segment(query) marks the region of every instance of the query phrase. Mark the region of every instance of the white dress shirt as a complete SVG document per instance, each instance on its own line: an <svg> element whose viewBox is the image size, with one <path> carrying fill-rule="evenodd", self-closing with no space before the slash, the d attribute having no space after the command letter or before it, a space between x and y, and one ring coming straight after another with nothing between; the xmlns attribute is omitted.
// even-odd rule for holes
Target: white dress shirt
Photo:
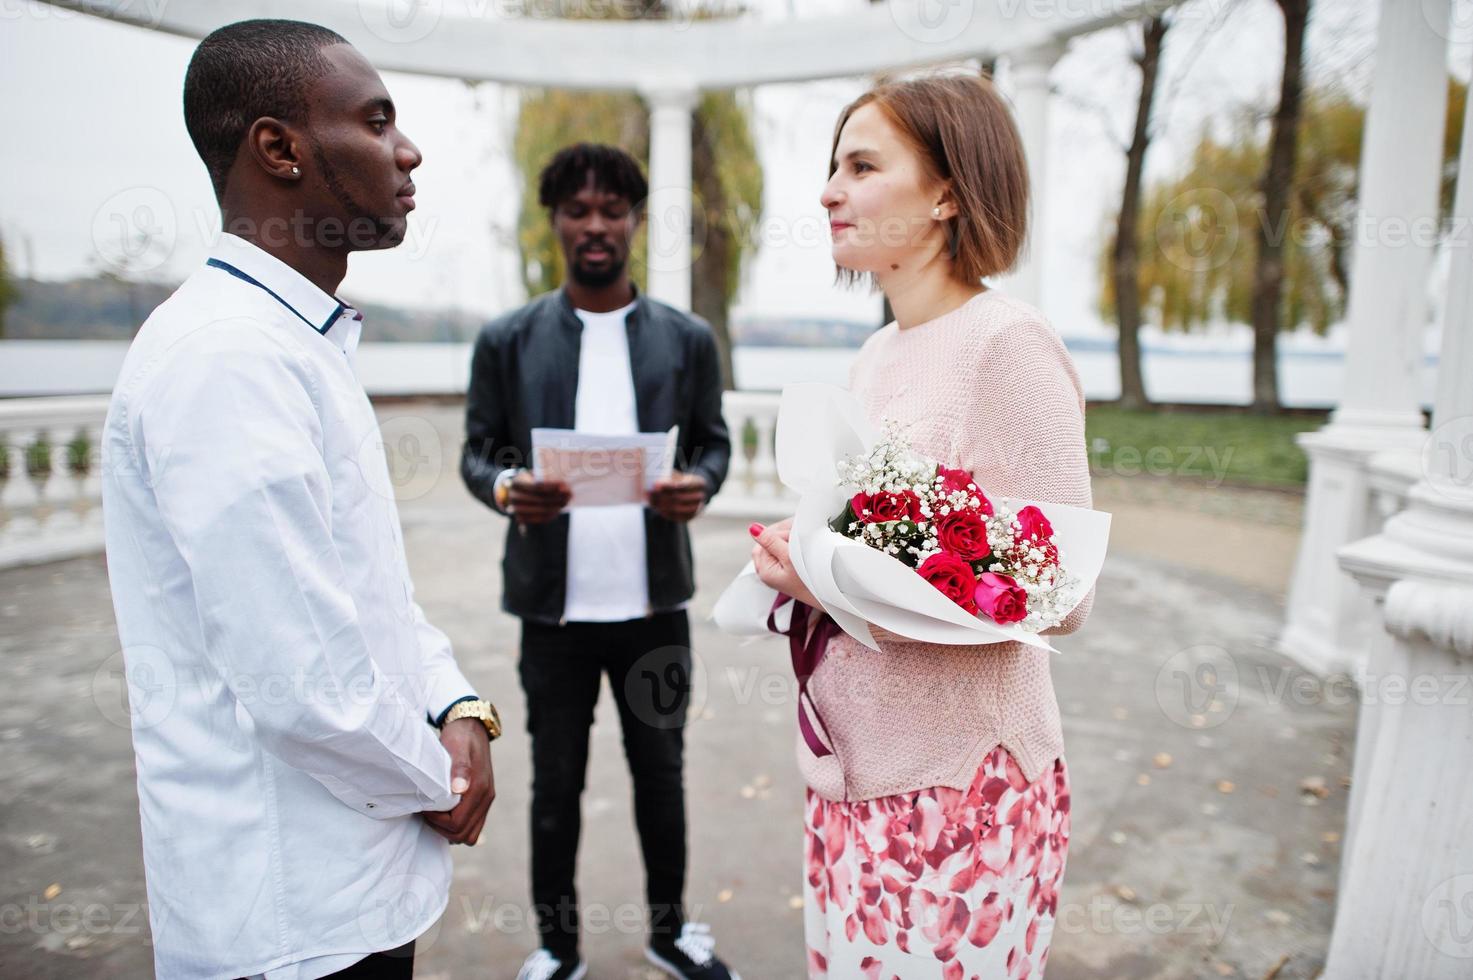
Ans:
<svg viewBox="0 0 1473 980"><path fill-rule="evenodd" d="M650 613L643 504L570 509L564 618L567 622L616 622L645 617ZM575 408L575 431L595 434L630 435L640 432L625 319L634 308L634 304L604 314L575 309L582 325Z"/></svg>
<svg viewBox="0 0 1473 980"><path fill-rule="evenodd" d="M160 978L317 977L420 936L444 911L450 878L449 846L416 814L451 808L450 759L429 721L473 689L458 670L446 636L428 623L413 597L391 483L374 412L353 370L362 318L286 265L241 239L225 234L203 266L146 320L126 357L104 426L102 465L107 561L132 710L145 868L157 974Z"/></svg>

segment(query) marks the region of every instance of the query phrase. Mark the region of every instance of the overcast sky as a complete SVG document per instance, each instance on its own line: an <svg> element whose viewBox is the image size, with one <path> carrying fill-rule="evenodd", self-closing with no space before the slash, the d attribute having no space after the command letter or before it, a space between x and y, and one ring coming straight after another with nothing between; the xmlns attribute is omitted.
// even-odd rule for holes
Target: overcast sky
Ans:
<svg viewBox="0 0 1473 980"><path fill-rule="evenodd" d="M184 130L180 106L182 79L194 42L75 14L25 0L0 0L0 112L8 138L0 159L0 230L17 274L53 279L93 273L104 267L119 215L156 224L173 244L152 257L149 277L180 280L199 263L219 221L209 183ZM456 307L486 316L524 300L510 243L519 194L508 151L516 98L515 89L390 73L385 80L399 107L399 122L425 153L408 243L395 251L353 256L344 296L409 306ZM1096 256L1123 177L1122 145L1131 121L1139 78L1128 61L1131 42L1124 28L1076 41L1056 69L1042 240L1047 312L1066 334L1091 328L1096 287ZM1148 174L1167 174L1181 165L1204 121L1243 105L1271 106L1280 70L1282 25L1273 0L1193 0L1168 38L1158 142L1150 151ZM756 137L766 179L765 215L776 223L823 219L818 203L833 122L841 106L864 89L863 78L763 87L754 93ZM826 241L804 246L769 240L750 263L738 302L739 312L874 318L878 300L834 288ZM1374 0L1321 0L1309 41L1315 70L1363 95L1369 79ZM1459 0L1458 39L1449 52L1454 70L1466 75L1469 0ZM796 0L802 17L853 9L859 0ZM762 17L789 17L790 0L759 0Z"/></svg>

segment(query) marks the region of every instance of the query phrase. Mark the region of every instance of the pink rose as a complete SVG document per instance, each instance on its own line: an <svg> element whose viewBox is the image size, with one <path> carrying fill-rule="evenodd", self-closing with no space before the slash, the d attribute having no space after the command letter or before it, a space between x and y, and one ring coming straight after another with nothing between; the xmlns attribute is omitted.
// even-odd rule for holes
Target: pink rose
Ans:
<svg viewBox="0 0 1473 980"><path fill-rule="evenodd" d="M1011 577L986 571L978 577L974 593L974 604L980 612L1001 625L1020 621L1027 616L1026 593Z"/></svg>
<svg viewBox="0 0 1473 980"><path fill-rule="evenodd" d="M945 552L938 552L925 560L916 571L933 586L970 613L977 613L977 608L974 596L977 590L977 579L970 564L958 556Z"/></svg>
<svg viewBox="0 0 1473 980"><path fill-rule="evenodd" d="M967 560L979 560L987 557L991 553L985 519L978 510L956 510L935 520L937 537L942 548Z"/></svg>
<svg viewBox="0 0 1473 980"><path fill-rule="evenodd" d="M1016 516L1022 528L1017 535L1019 541L1035 540L1041 543L1048 542L1053 534L1053 529L1051 524L1038 507L1030 505L1018 511Z"/></svg>
<svg viewBox="0 0 1473 980"><path fill-rule="evenodd" d="M852 497L850 503L854 512L862 523L875 523L899 520L920 520L920 500L912 491L896 493L882 491L874 494L858 493Z"/></svg>
<svg viewBox="0 0 1473 980"><path fill-rule="evenodd" d="M994 512L992 505L968 471L937 465L937 476L942 479L941 493L948 494L957 491L970 493L978 498L982 513L991 516Z"/></svg>

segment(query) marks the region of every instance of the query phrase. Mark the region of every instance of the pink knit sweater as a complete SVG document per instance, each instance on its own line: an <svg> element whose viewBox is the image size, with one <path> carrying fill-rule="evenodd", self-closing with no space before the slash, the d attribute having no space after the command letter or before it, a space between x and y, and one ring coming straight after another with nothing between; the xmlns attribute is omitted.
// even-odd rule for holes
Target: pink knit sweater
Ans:
<svg viewBox="0 0 1473 980"><path fill-rule="evenodd" d="M885 416L905 423L911 448L944 464L969 470L991 498L1016 497L1091 507L1092 499L1084 431L1084 402L1080 382L1064 346L1037 308L990 288L947 315L901 331L893 322L865 342L850 371L850 387L875 425ZM834 754L817 758L799 736L796 748L805 780L820 795L831 800L862 800L940 786L966 789L985 756L1000 744L1011 753L1030 782L1063 753L1063 741L1048 652L1015 643L963 647L917 643L873 627L879 653L842 634L832 642L809 685ZM1084 623L1094 599L1091 592L1051 635L1074 632Z"/></svg>

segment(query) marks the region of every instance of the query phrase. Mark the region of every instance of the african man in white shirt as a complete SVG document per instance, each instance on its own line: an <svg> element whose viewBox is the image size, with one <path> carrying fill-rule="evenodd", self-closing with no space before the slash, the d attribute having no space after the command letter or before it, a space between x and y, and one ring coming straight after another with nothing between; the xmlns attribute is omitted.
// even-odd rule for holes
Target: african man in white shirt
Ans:
<svg viewBox="0 0 1473 980"><path fill-rule="evenodd" d="M146 878L157 974L161 978L401 978L413 976L413 942L438 920L449 898L449 843L476 843L495 793L490 750L500 720L459 671L446 636L428 623L415 599L375 414L353 370L362 317L335 296L352 251L392 248L404 239L421 152L397 127L394 105L375 69L338 34L294 20L234 23L205 37L191 59L184 85L185 125L212 178L225 230L206 262L141 325L114 390L102 442L107 562L131 700Z"/></svg>

